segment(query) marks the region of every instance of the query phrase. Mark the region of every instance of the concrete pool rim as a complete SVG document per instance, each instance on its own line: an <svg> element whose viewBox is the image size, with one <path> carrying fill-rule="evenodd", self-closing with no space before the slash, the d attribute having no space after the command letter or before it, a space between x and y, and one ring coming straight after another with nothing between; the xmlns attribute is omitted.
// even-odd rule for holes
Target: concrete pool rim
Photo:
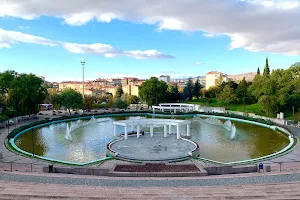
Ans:
<svg viewBox="0 0 300 200"><path fill-rule="evenodd" d="M292 134L287 130L281 127L274 125L269 125L259 122L242 119L231 117L215 115L211 115L211 113L207 114L198 114L194 113L190 114L186 113L186 114L175 115L159 114L154 114L147 112L139 112L137 113L134 112L130 113L122 113L98 114L87 116L79 116L71 118L53 121L49 121L44 123L27 128L17 133L14 137L9 139L8 144L9 148L23 155L28 157L35 158L43 160L50 162L64 164L68 165L83 166L98 163L113 158L109 156L87 162L81 163L65 161L45 157L32 154L21 149L15 144L16 139L26 132L30 131L30 130L46 126L53 124L65 122L74 121L81 119L89 119L93 117L98 118L110 117L123 116L146 116L169 117L191 117L195 116L200 117L206 117L231 120L236 121L262 126L282 133L287 135L289 139L289 143L286 147L275 153L271 154L261 157L251 159L232 162L221 162L204 158L199 157L195 159L197 159L209 162L214 164L221 165L234 165L256 163L265 160L271 159L272 158L281 156L291 151L295 145L296 141Z"/></svg>

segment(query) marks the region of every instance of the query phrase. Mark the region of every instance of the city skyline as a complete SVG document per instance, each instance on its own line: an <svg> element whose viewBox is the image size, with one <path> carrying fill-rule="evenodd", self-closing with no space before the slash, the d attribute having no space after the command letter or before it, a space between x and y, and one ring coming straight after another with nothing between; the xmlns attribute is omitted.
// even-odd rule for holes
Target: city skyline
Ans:
<svg viewBox="0 0 300 200"><path fill-rule="evenodd" d="M173 79L187 77L203 76L210 71L218 71L231 75L239 74L247 72L255 72L258 66L262 70L267 56L271 69L281 68L285 69L300 59L299 45L300 41L299 31L296 27L300 27L300 22L294 19L299 18L300 8L299 1L264 1L244 0L238 1L226 0L221 2L216 0L204 0L197 2L173 1L170 10L169 1L160 1L150 4L145 1L135 1L112 3L108 1L91 1L87 5L83 0L67 1L63 4L58 1L43 1L44 3L29 0L25 4L20 1L6 1L0 0L0 48L1 58L0 71L9 70L14 70L20 73L33 73L39 76L44 76L47 81L82 81L81 59L86 62L85 71L85 79L135 77L143 79L153 76L168 75Z"/></svg>

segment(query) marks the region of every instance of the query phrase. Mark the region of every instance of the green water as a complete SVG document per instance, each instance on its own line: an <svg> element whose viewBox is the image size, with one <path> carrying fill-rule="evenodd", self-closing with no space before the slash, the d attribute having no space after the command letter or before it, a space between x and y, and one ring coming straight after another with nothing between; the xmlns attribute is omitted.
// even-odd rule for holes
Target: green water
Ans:
<svg viewBox="0 0 300 200"><path fill-rule="evenodd" d="M191 131L192 140L198 143L200 147L200 156L205 158L222 162L228 162L251 159L268 155L279 151L288 145L289 141L287 136L279 132L259 126L240 122L233 122L236 127L236 132L235 137L231 139L232 135L230 131L226 130L224 127L210 124L203 121L191 118L186 118L192 121L191 126ZM113 121L118 120L123 120L129 118L146 118L144 117L116 117L107 119L109 121L92 124L75 130L71 133L72 140L65 139L67 123L54 124L34 130L33 139L31 131L25 133L16 140L16 145L23 150L32 153L34 148L34 154L59 160L81 163L90 161L105 157L106 151L106 146L113 138ZM182 135L186 135L186 127L181 125L180 132ZM163 133L163 127L155 127L153 132L159 132ZM118 127L117 132L120 133L124 131L123 127ZM143 127L142 131L148 132L150 127ZM172 127L172 132L176 133L176 127ZM70 125L76 122L69 122ZM34 145L31 144L33 140ZM180 119L185 119L181 117Z"/></svg>

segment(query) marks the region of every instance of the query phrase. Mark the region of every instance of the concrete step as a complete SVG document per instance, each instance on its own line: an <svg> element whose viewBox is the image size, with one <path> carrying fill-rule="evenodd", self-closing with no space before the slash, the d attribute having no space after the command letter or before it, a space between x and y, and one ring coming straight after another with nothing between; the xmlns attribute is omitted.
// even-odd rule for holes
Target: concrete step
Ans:
<svg viewBox="0 0 300 200"><path fill-rule="evenodd" d="M0 200L29 200L52 199L60 200L67 199L85 200L93 200L100 199L97 197L77 197L71 196L57 195L53 196L49 195L28 195L24 194L20 195L16 194L0 194Z"/></svg>

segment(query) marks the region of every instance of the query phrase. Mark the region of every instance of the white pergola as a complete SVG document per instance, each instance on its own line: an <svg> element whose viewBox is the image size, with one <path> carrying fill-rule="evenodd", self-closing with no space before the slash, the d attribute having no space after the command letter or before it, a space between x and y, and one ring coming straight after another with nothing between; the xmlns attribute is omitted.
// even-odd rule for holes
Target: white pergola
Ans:
<svg viewBox="0 0 300 200"><path fill-rule="evenodd" d="M158 105L160 106L152 106L153 113L155 113L155 110L159 110L163 112L166 111L168 111L176 113L176 111L185 111L185 112L198 110L198 105L191 104L179 103L162 103Z"/></svg>
<svg viewBox="0 0 300 200"><path fill-rule="evenodd" d="M153 133L154 125L159 125L164 126L164 137L167 137L167 126L169 126L169 134L171 134L171 130L172 126L176 126L177 128L177 139L180 139L179 126L186 125L187 127L187 136L190 136L190 127L191 121L187 120L183 120L165 119L134 119L130 120L125 120L115 121L113 122L114 126L114 136L117 136L117 126L122 126L124 127L124 131L125 139L129 138L128 137L128 131L127 126L131 126L132 131L135 126L137 130L137 136L139 139L140 135L140 126L143 125L150 125L150 136L153 137Z"/></svg>

